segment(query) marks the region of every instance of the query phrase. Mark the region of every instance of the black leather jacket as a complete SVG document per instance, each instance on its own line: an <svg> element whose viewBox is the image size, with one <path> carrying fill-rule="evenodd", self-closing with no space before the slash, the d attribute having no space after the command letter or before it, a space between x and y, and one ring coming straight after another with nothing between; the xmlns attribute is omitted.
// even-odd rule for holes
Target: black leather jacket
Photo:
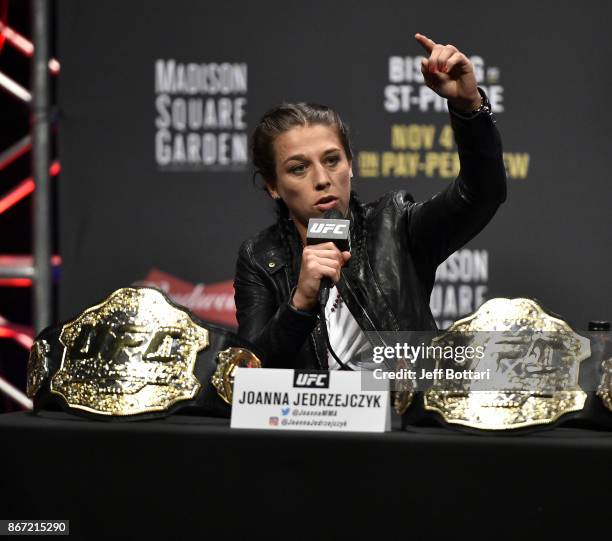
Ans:
<svg viewBox="0 0 612 541"><path fill-rule="evenodd" d="M387 193L377 200L363 206L365 211L367 256L357 261L351 258L337 287L353 316L364 330L399 331L436 330L436 325L429 307L429 303L437 266L478 233L490 220L506 196L506 179L500 137L492 116L483 111L470 118L451 112L450 116L460 159L460 174L448 187L425 202L415 202L407 192L402 190ZM242 244L238 257L234 284L239 334L257 345L264 355L263 364L268 367L297 368L327 368L327 355L325 342L320 330L318 315L296 310L288 303L294 284L289 284L289 275L277 225L273 225ZM293 275L298 276L300 249L296 234L292 248L296 265ZM369 317L365 317L344 279L366 307ZM354 201L349 215L354 215Z"/></svg>

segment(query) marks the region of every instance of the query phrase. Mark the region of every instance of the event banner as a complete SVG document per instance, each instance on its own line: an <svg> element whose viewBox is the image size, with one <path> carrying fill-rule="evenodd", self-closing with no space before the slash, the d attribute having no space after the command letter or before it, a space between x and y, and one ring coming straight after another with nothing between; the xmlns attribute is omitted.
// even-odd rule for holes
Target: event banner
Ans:
<svg viewBox="0 0 612 541"><path fill-rule="evenodd" d="M494 297L532 297L580 329L593 319L610 319L612 253L610 247L612 185L609 181L610 116L607 104L611 80L608 29L612 5L604 2L427 2L271 1L260 3L235 0L215 2L177 1L87 2L57 1L58 47L62 70L59 82L61 179L59 200L60 240L63 267L59 317L68 319L122 286L143 282L157 286L205 320L231 327L236 325L232 283L239 245L276 220L270 198L252 180L248 140L260 116L276 103L305 101L327 104L337 109L351 128L354 156L355 188L363 201L371 201L392 190L408 190L417 201L429 199L459 175L459 162L446 103L425 85L419 66L424 52L413 36L418 31L443 44L453 43L472 60L479 85L490 99L503 142L508 185L508 197L486 229L439 266L430 304L439 327L444 327Z"/></svg>

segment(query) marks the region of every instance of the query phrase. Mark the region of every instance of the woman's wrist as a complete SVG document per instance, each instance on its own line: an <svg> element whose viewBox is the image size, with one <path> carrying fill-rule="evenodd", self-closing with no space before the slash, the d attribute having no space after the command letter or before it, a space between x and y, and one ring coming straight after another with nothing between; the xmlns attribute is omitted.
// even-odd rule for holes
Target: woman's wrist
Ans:
<svg viewBox="0 0 612 541"><path fill-rule="evenodd" d="M290 301L290 305L297 310L307 312L312 312L316 305L316 300L310 301L304 297L298 289L296 289Z"/></svg>
<svg viewBox="0 0 612 541"><path fill-rule="evenodd" d="M477 91L476 95L472 99L462 100L448 100L452 108L459 112L463 114L471 114L483 106L484 100L483 96Z"/></svg>

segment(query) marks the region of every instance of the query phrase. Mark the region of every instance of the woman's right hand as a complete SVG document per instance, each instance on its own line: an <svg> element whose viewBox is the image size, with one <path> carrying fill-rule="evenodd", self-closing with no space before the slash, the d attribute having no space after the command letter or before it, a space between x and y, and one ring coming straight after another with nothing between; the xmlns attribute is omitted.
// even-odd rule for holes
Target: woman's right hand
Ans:
<svg viewBox="0 0 612 541"><path fill-rule="evenodd" d="M332 241L320 244L307 246L303 249L298 283L291 303L296 309L307 311L314 309L317 303L322 278L327 277L334 283L340 281L341 269L351 257L350 251L341 252Z"/></svg>

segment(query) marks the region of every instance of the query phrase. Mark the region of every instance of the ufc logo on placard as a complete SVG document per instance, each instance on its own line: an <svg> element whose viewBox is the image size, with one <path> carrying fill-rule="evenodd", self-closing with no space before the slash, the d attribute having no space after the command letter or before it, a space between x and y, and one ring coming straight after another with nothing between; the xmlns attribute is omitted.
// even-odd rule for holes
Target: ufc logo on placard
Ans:
<svg viewBox="0 0 612 541"><path fill-rule="evenodd" d="M331 223L317 222L318 223L313 223L310 229L310 233L327 233L331 232L337 235L341 235L345 234L346 224L335 224Z"/></svg>
<svg viewBox="0 0 612 541"><path fill-rule="evenodd" d="M304 387L325 388L329 387L329 372L312 372L294 371L294 387Z"/></svg>

